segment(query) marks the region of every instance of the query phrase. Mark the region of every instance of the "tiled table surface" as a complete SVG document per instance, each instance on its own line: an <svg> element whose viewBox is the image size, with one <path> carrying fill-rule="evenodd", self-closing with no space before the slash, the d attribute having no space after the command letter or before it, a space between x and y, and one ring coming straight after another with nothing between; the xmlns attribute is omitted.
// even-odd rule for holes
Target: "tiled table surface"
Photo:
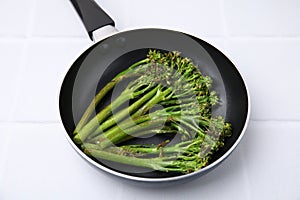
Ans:
<svg viewBox="0 0 300 200"><path fill-rule="evenodd" d="M300 199L300 108L299 99L300 84L299 80L300 68L300 0L278 0L274 1L262 0L243 1L233 0L193 0L181 2L152 0L151 4L147 1L129 0L115 1L97 0L114 18L119 30L141 27L156 27L176 29L199 36L215 46L229 56L243 75L249 87L252 105L250 123L243 139L238 147L222 165L212 172L192 182L165 188L151 188L128 184L96 170L83 161L70 146L64 136L64 130L60 122L58 107L58 98L61 82L72 61L87 47L91 44L80 21L68 0L40 1L36 0L18 1L0 0L0 7L0 89L2 93L0 104L0 199L81 199L85 198L136 199Z"/></svg>

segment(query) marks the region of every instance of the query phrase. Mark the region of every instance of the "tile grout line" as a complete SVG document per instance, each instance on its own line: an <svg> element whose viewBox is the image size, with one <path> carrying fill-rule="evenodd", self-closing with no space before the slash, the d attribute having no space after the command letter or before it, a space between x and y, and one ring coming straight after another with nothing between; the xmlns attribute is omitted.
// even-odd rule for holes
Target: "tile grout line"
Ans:
<svg viewBox="0 0 300 200"><path fill-rule="evenodd" d="M250 119L251 122L289 122L294 123L292 122L296 123L300 123L300 119Z"/></svg>
<svg viewBox="0 0 300 200"><path fill-rule="evenodd" d="M225 4L224 0L221 0L220 3L220 11L221 19L222 29L224 36L222 37L226 40L228 40L229 36L230 38L229 32L227 26L225 12L224 6Z"/></svg>
<svg viewBox="0 0 300 200"><path fill-rule="evenodd" d="M222 51L231 61L233 60L231 56L231 51L230 53L228 45L229 46L228 42L230 41L230 36L229 31L227 25L225 11L225 0L220 0L220 8L221 22L223 33L224 35L222 39L223 39L223 43L224 47L222 50Z"/></svg>
<svg viewBox="0 0 300 200"><path fill-rule="evenodd" d="M26 58L27 52L26 54L27 47L27 43L26 41L22 41L22 49L20 59L17 66L15 74L15 79L13 87L12 85L13 91L16 91L16 95L13 96L11 103L11 108L10 113L8 117L8 121L13 121L15 116L15 112L17 107L17 100L19 95L19 89L21 78L21 72L23 67L26 60Z"/></svg>
<svg viewBox="0 0 300 200"><path fill-rule="evenodd" d="M4 182L1 179L2 178L4 177L6 165L8 158L8 148L7 148L11 142L12 138L10 133L9 136L6 136L4 144L1 148L2 148L2 154L3 158L2 156L0 160L0 182Z"/></svg>
<svg viewBox="0 0 300 200"><path fill-rule="evenodd" d="M243 172L243 175L245 180L245 184L247 196L247 199L251 200L252 199L251 196L252 196L251 193L251 185L248 170L247 172L247 167L245 163L246 163L245 156L245 154L243 150L241 152L242 156L241 157L243 169L242 168Z"/></svg>
<svg viewBox="0 0 300 200"><path fill-rule="evenodd" d="M0 42L36 42L87 42L85 43L91 42L85 37L71 37L73 36L67 37L59 37L61 36L53 37L35 37L37 36L31 37L27 37L28 36L24 37L0 37Z"/></svg>
<svg viewBox="0 0 300 200"><path fill-rule="evenodd" d="M7 124L5 125L14 124L21 124L19 125L24 124L24 125L27 124L54 124L52 125L57 124L63 124L59 121L0 121L0 125Z"/></svg>
<svg viewBox="0 0 300 200"><path fill-rule="evenodd" d="M29 22L27 26L27 30L25 36L26 38L30 38L33 34L35 20L36 10L37 4L37 0L32 0L31 3L32 7L31 5L31 10L29 20Z"/></svg>
<svg viewBox="0 0 300 200"><path fill-rule="evenodd" d="M16 76L14 88L16 92L16 94L13 99L11 112L11 116L9 117L9 121L14 121L12 120L16 117L15 116L18 100L19 94L18 90L21 83L22 77L21 75L26 62L27 53L28 45L28 41L27 39L32 31L34 23L34 19L36 6L36 0L32 0L31 3L31 10L29 18L29 22L25 31L25 36L22 36L21 42L23 43L22 51L20 61L19 60Z"/></svg>

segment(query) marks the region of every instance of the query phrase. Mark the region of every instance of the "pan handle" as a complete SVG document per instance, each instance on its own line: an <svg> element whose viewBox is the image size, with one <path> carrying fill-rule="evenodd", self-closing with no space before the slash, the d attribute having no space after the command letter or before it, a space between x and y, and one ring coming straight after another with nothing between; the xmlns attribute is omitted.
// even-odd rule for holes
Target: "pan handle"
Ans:
<svg viewBox="0 0 300 200"><path fill-rule="evenodd" d="M70 0L75 9L80 17L88 33L91 40L96 40L93 36L93 32L100 28L104 27L108 28L112 28L114 29L115 24L112 18L106 13L103 10L94 0Z"/></svg>

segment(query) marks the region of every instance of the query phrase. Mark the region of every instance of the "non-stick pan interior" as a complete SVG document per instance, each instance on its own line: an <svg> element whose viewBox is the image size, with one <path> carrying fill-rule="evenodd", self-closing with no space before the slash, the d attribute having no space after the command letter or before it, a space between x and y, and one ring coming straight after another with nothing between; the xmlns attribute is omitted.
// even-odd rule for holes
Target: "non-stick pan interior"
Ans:
<svg viewBox="0 0 300 200"><path fill-rule="evenodd" d="M232 136L226 140L225 146L216 153L212 159L211 163L218 160L223 155L233 146L239 137L245 125L248 113L248 98L245 85L240 75L237 70L227 57L218 50L209 44L195 37L182 33L173 31L158 29L141 29L139 30L129 31L117 34L99 42L84 52L73 64L66 76L61 89L60 98L60 111L63 124L70 138L72 138L73 132L84 111L98 91L116 75L137 61L143 59L146 55L149 49L156 49L162 51L179 51L184 56L191 58L195 64L199 65L199 70L205 75L212 77L213 81L212 89L216 90L221 101L220 105L213 109L213 115L222 115L226 120L232 124L233 132ZM118 172L137 177L154 178L173 177L181 174L157 172L152 170L133 167L96 159L92 158L103 166ZM96 111L110 102L110 98L106 98L102 104L94 110ZM162 138L148 138L149 142L155 143ZM136 144L142 141L136 139ZM80 152L80 146L77 147Z"/></svg>

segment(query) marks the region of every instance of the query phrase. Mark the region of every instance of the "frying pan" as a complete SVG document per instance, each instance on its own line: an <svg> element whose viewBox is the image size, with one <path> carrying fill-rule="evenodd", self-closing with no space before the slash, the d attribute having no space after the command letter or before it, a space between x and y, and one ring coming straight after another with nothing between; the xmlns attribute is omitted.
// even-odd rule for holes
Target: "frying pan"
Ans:
<svg viewBox="0 0 300 200"><path fill-rule="evenodd" d="M213 169L221 163L224 159L228 157L238 144L242 137L246 129L248 123L250 111L250 102L247 87L241 75L231 61L220 51L208 43L192 35L177 31L153 28L130 30L119 32L114 28L115 24L113 20L92 0L71 0L72 4L78 13L90 37L95 43L83 52L74 62L67 73L62 83L59 100L59 104L61 119L65 129L67 138L71 145L82 158L93 166L111 174L131 180L137 181L161 183L168 183L191 179L205 174ZM112 162L104 161L95 159L84 154L79 145L72 141L73 132L85 110L99 90L115 76L132 64L144 58L149 49L156 49L165 52L177 50L184 56L191 58L203 74L210 76L213 80L212 88L218 93L221 104L212 110L214 115L222 115L226 120L232 124L232 136L225 141L225 146L213 155L212 159L209 165L195 172L187 174L169 173L142 169ZM102 106L110 102L110 98L105 98ZM95 114L99 108L95 108Z"/></svg>

